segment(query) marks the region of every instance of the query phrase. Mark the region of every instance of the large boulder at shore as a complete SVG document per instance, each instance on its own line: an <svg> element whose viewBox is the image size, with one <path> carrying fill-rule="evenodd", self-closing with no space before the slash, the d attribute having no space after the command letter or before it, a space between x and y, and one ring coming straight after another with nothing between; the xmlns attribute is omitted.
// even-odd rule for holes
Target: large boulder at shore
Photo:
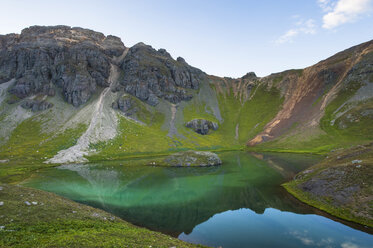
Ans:
<svg viewBox="0 0 373 248"><path fill-rule="evenodd" d="M166 157L163 161L164 166L183 167L200 167L213 166L220 165L223 163L220 159L217 154L211 152L203 151L188 151L184 152L179 152Z"/></svg>
<svg viewBox="0 0 373 248"><path fill-rule="evenodd" d="M192 129L197 133L204 135L208 134L210 130L212 130L216 131L218 128L218 124L214 122L208 121L210 120L200 119L193 119L185 124L185 126Z"/></svg>

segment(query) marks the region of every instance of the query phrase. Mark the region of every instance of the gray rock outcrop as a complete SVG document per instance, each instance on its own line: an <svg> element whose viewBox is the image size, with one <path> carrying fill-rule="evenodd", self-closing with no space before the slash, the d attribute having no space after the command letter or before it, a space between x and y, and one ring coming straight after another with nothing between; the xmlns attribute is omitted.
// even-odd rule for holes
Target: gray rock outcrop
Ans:
<svg viewBox="0 0 373 248"><path fill-rule="evenodd" d="M34 26L22 30L21 34L0 35L0 83L5 82L15 77L16 82L9 92L17 97L22 98L39 93L50 96L55 95L54 85L61 89L61 93L67 102L77 106L87 102L96 91L97 86L105 87L108 86L108 79L110 71L110 65L112 57L121 55L125 48L119 38L112 36L105 36L101 33L86 29L78 28L73 28L66 26L54 26L50 27L38 26Z"/></svg>
<svg viewBox="0 0 373 248"><path fill-rule="evenodd" d="M21 99L39 94L53 96L59 91L67 102L77 107L87 102L93 94L105 87L109 87L109 75L113 65L118 66L120 76L113 90L126 92L153 106L157 105L162 98L172 103L190 100L194 90L198 89L201 81L206 80L206 74L200 70L188 65L183 58L173 59L165 49L154 50L151 46L140 43L130 48L124 59L120 56L127 51L120 38L111 35L105 36L104 34L83 28L63 26L33 26L25 29L19 34L0 35L0 84L16 78L15 84L7 91Z"/></svg>
<svg viewBox="0 0 373 248"><path fill-rule="evenodd" d="M138 109L136 106L135 100L130 97L124 96L117 98L117 101L116 101L112 103L112 107L115 109L118 109L124 113L125 115L130 116L134 115L138 110Z"/></svg>
<svg viewBox="0 0 373 248"><path fill-rule="evenodd" d="M202 71L188 65L183 58L179 58L175 61L166 50L162 49L156 50L150 46L140 43L130 48L126 57L120 66L124 73L123 78L120 83L126 92L153 106L157 105L159 101L158 98L164 99L172 103L178 103L181 101L186 101L192 99L192 94L188 91L198 89L200 83L206 76Z"/></svg>
<svg viewBox="0 0 373 248"><path fill-rule="evenodd" d="M24 108L27 109L31 109L33 112L42 111L50 108L53 107L53 104L48 102L44 100L39 101L37 100L26 100L20 105Z"/></svg>
<svg viewBox="0 0 373 248"><path fill-rule="evenodd" d="M216 131L218 128L218 124L214 122L209 121L204 119L193 119L185 124L185 126L192 129L197 133L204 135L208 134L210 130L212 130Z"/></svg>

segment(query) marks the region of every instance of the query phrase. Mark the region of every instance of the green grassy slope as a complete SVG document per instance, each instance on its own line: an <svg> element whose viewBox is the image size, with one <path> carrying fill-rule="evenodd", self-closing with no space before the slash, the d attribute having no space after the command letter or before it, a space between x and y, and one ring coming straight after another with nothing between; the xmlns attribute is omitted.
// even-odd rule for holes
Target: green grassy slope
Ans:
<svg viewBox="0 0 373 248"><path fill-rule="evenodd" d="M0 208L0 224L3 226L0 230L0 247L82 247L197 247L203 247L186 243L166 235L135 226L101 210L76 203L51 193L41 191L17 186L13 186L0 184L1 188L0 193L0 198L3 204Z"/></svg>
<svg viewBox="0 0 373 248"><path fill-rule="evenodd" d="M330 153L326 159L314 166L296 176L296 179L283 185L287 191L302 201L338 217L372 227L373 227L372 197L373 193L373 181L370 179L373 172L373 150L372 152L373 142L364 146L361 145L347 149L343 149Z"/></svg>
<svg viewBox="0 0 373 248"><path fill-rule="evenodd" d="M138 100L137 104L139 111L135 114L141 123L119 115L119 134L112 140L92 145L99 152L88 157L91 161L104 160L112 160L130 157L135 157L148 156L156 154L168 154L173 152L191 149L198 150L214 150L243 149L247 140L257 134L269 120L273 118L281 106L282 100L277 89L273 88L268 90L262 86L257 89L250 100L242 102L232 94L215 94L217 106L212 106L210 101L196 97L190 101L182 103L177 109L175 121L175 126L177 130L177 134L172 136L168 135L169 130L167 125L171 117L167 115L171 107L165 104L162 109L158 108L150 107ZM220 124L218 130L212 132L207 135L201 135L196 133L190 129L185 127L185 123L193 119L199 118L206 119ZM219 121L213 112L212 107L217 107L221 115L221 121ZM238 136L236 140L236 125L239 125ZM260 108L260 114L256 113Z"/></svg>
<svg viewBox="0 0 373 248"><path fill-rule="evenodd" d="M8 162L0 164L0 182L14 182L22 180L25 177L29 176L30 172L51 165L44 164L43 161L54 156L59 151L67 148L75 144L77 140L87 127L83 124L73 129L68 129L64 132L55 134L42 132L42 122L37 116L24 121L12 132L10 137L6 144L0 148L0 159L6 159L10 161Z"/></svg>
<svg viewBox="0 0 373 248"><path fill-rule="evenodd" d="M326 106L324 114L320 121L320 125L307 129L300 129L302 132L297 132L298 126L295 124L289 132L275 140L261 144L254 149L261 150L269 150L289 152L309 152L325 154L334 149L341 148L347 148L353 145L364 144L373 140L373 113L369 112L373 109L373 100L369 99L357 102L347 103L356 93L362 85L358 82L354 82L349 84L339 92L337 96Z"/></svg>

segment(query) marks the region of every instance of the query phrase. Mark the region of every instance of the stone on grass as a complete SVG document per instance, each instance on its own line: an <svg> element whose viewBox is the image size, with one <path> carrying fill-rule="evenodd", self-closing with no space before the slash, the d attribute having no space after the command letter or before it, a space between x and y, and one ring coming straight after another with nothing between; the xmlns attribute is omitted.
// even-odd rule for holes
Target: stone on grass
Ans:
<svg viewBox="0 0 373 248"><path fill-rule="evenodd" d="M208 121L210 120L200 119L193 119L185 124L186 127L190 128L196 132L197 133L202 135L206 135L208 134L210 130L216 131L218 128L218 124L214 122Z"/></svg>

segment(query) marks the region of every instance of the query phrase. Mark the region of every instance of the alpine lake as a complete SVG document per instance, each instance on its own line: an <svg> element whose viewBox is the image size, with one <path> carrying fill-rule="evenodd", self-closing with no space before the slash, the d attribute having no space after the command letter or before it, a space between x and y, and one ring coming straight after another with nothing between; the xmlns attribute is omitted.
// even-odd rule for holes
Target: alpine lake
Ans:
<svg viewBox="0 0 373 248"><path fill-rule="evenodd" d="M75 201L108 211L136 225L171 235L187 242L215 247L231 248L236 247L337 247L347 248L373 247L373 239L372 230L366 227L338 219L305 204L292 197L281 185L290 180L299 172L320 161L322 157L314 155L278 153L250 153L241 151L221 152L219 156L223 162L222 166L206 167L158 167L141 164L141 159L125 161L64 165L57 167L40 170L27 180L23 185L55 193Z"/></svg>

